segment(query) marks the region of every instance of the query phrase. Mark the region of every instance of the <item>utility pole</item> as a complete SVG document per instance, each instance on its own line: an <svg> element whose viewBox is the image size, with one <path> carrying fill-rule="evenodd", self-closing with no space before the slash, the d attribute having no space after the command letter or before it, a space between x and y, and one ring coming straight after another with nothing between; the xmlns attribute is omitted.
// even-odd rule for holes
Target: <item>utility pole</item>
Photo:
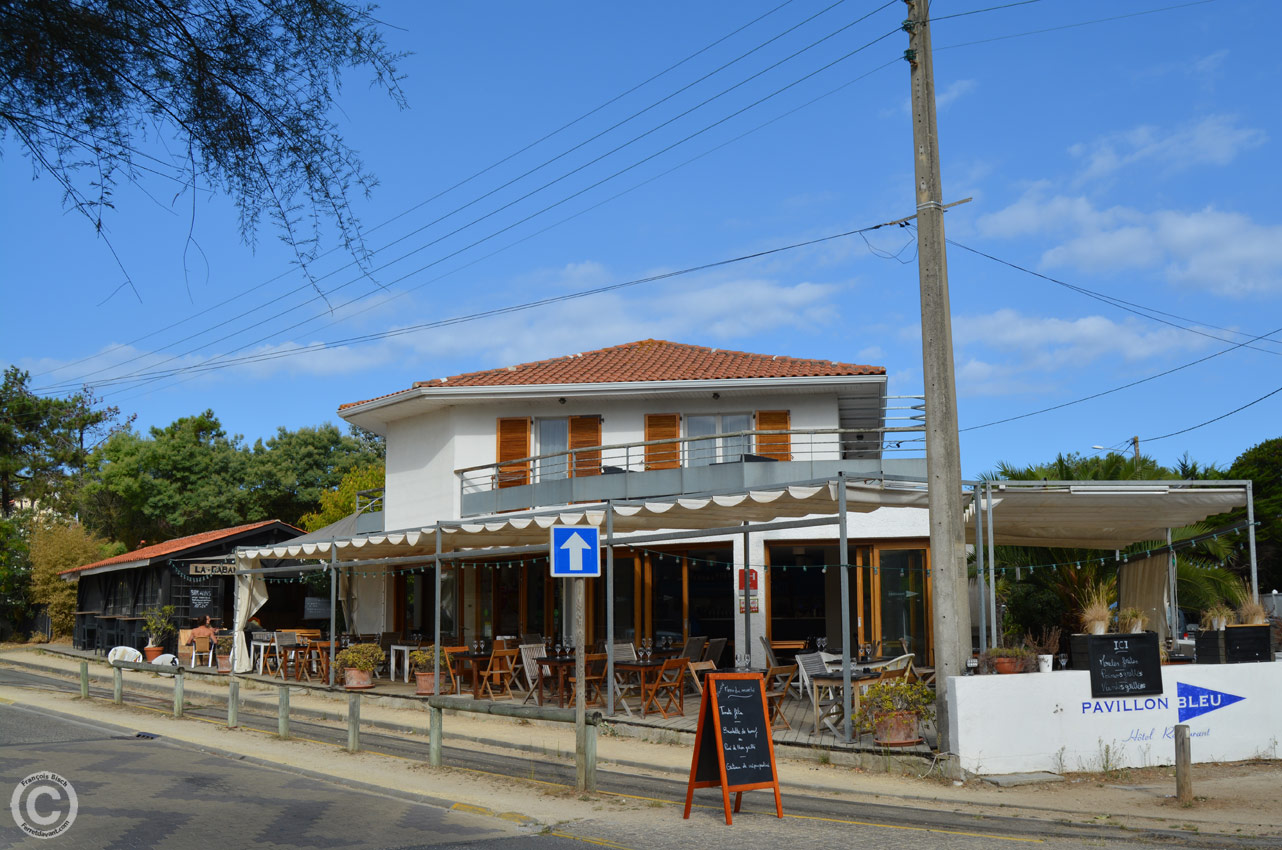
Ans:
<svg viewBox="0 0 1282 850"><path fill-rule="evenodd" d="M1134 453L1135 479L1141 479L1141 466L1140 439L1137 435L1132 437L1133 453Z"/></svg>
<svg viewBox="0 0 1282 850"><path fill-rule="evenodd" d="M909 14L904 26L909 35L909 50L904 54L910 65L914 139L926 434L926 451L932 575L933 622L940 752L951 751L946 683L949 677L961 675L971 649L970 618L962 508L960 456L950 312L929 19L929 0L905 0Z"/></svg>

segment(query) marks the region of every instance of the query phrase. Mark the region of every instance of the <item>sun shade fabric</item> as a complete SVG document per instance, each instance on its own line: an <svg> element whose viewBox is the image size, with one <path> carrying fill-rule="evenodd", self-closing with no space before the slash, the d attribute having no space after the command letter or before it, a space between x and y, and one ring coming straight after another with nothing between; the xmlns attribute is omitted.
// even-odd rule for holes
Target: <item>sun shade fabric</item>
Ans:
<svg viewBox="0 0 1282 850"><path fill-rule="evenodd" d="M1187 526L1247 504L1244 488L1180 488L1174 485L1141 489L1108 488L1088 485L1047 488L1008 488L993 493L993 523L995 543L1001 545L1067 548L1120 549L1141 541L1165 541L1166 529ZM974 505L967 511L965 523L967 542L974 543Z"/></svg>
<svg viewBox="0 0 1282 850"><path fill-rule="evenodd" d="M792 486L775 490L753 491L728 495L614 505L616 535L642 531L689 530L735 526L745 521L757 523L816 515L835 515L837 511L836 485L830 484L815 486ZM599 504L574 506L555 513L519 513L482 517L475 521L441 526L447 550L547 544L551 525L604 525L606 505ZM243 550L238 555L249 560L328 558L332 548L338 561L435 554L435 526L420 529L359 536L343 540L321 541ZM881 507L927 507L925 489L899 489L877 486L847 486L847 502L849 512L868 512Z"/></svg>

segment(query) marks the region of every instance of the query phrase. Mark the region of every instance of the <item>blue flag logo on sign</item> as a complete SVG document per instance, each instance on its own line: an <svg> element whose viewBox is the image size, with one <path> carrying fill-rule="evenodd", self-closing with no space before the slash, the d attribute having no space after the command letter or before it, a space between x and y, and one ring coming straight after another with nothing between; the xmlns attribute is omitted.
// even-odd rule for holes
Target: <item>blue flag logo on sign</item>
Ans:
<svg viewBox="0 0 1282 850"><path fill-rule="evenodd" d="M1245 699L1245 697L1230 694L1177 681L1178 716L1180 722L1214 711Z"/></svg>
<svg viewBox="0 0 1282 850"><path fill-rule="evenodd" d="M601 576L599 540L599 529L593 526L578 526L570 527L554 526L551 530L551 576L563 578L570 577L597 577Z"/></svg>

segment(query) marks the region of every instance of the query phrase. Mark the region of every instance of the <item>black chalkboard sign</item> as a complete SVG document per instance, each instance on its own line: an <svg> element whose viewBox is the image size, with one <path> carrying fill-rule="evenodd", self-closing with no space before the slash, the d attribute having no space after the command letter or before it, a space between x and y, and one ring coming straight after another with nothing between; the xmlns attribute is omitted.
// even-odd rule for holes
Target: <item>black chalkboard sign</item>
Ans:
<svg viewBox="0 0 1282 850"><path fill-rule="evenodd" d="M1230 625L1224 631L1224 644L1226 660L1230 663L1273 661L1269 624L1262 625Z"/></svg>
<svg viewBox="0 0 1282 850"><path fill-rule="evenodd" d="M701 703L684 817L689 818L695 788L721 787L727 825L732 823L729 795L732 790L736 795L733 811L738 812L743 791L764 788L774 789L777 815L782 818L782 808L763 677L756 673L710 673L706 678Z"/></svg>
<svg viewBox="0 0 1282 850"><path fill-rule="evenodd" d="M221 585L216 582L209 582L204 584L192 586L189 591L189 613L191 617L203 619L206 615L219 619L222 614L222 602Z"/></svg>
<svg viewBox="0 0 1282 850"><path fill-rule="evenodd" d="M1093 698L1159 695L1163 692L1160 657L1157 634L1153 632L1121 633L1089 636L1090 679Z"/></svg>

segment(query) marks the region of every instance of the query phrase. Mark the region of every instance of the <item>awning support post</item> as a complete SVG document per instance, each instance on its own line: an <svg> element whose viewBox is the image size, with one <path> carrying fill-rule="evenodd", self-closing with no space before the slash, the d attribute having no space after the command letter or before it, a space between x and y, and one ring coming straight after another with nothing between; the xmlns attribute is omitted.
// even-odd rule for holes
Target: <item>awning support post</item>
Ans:
<svg viewBox="0 0 1282 850"><path fill-rule="evenodd" d="M329 637L328 686L332 688L335 683L335 647L338 641L338 636L336 632L336 622L337 590L339 582L338 571L335 565L336 559L336 547L331 544L330 555L330 598Z"/></svg>
<svg viewBox="0 0 1282 850"><path fill-rule="evenodd" d="M842 642L843 710L843 731L845 742L851 742L853 733L852 718L852 692L851 647L852 636L849 591L849 580L846 482L843 472L837 474L839 530L841 616Z"/></svg>
<svg viewBox="0 0 1282 850"><path fill-rule="evenodd" d="M996 567L992 489L992 483L988 481L985 485L986 493L986 510L987 538L989 569L989 594L990 606L989 611L991 630L991 646L995 647L999 645L996 591Z"/></svg>
<svg viewBox="0 0 1282 850"><path fill-rule="evenodd" d="M1247 516L1248 524L1247 530L1248 536L1249 556L1252 597L1253 601L1259 602L1259 596L1255 528L1253 494L1253 482L1249 480L1246 483Z"/></svg>
<svg viewBox="0 0 1282 850"><path fill-rule="evenodd" d="M613 539L613 504L607 499L606 504L605 531L606 589L607 596L606 605L606 643L607 665L606 677L607 703L606 714L613 716L615 706L615 686L614 675L615 653L615 581Z"/></svg>
<svg viewBox="0 0 1282 850"><path fill-rule="evenodd" d="M434 677L433 693L439 696L440 690L441 620L441 606L442 572L440 559L442 547L442 532L438 524L435 533L436 559L434 565L434 584L435 588L434 599L434 611L433 668Z"/></svg>
<svg viewBox="0 0 1282 850"><path fill-rule="evenodd" d="M979 650L981 654L987 651L988 645L986 624L987 616L986 582L984 573L985 564L984 512L980 489L977 485L972 492L972 499L975 506L975 541L978 608L978 623Z"/></svg>

